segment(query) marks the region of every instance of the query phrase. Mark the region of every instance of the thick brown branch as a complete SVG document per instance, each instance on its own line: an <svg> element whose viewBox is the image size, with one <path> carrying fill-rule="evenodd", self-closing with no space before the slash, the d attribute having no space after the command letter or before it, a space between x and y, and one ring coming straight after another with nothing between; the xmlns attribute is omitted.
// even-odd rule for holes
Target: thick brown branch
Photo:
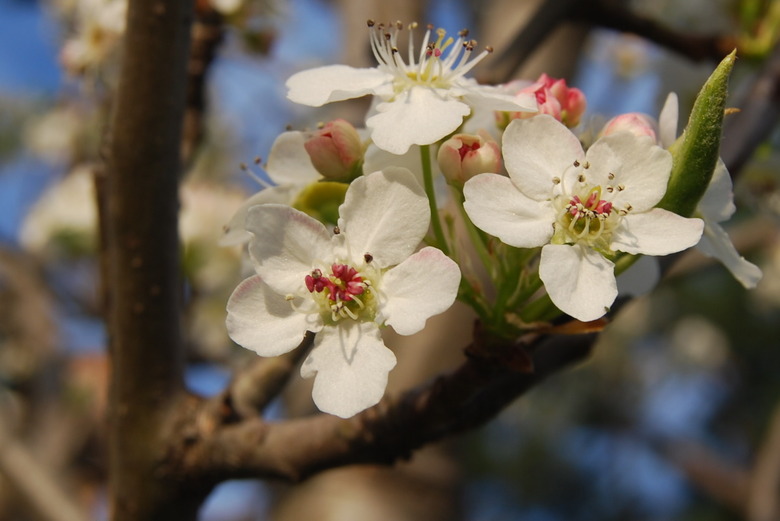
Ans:
<svg viewBox="0 0 780 521"><path fill-rule="evenodd" d="M183 421L196 427L183 429L194 434L186 443L172 448L167 472L175 476L199 477L206 482L217 482L229 478L252 477L299 480L325 469L357 463L389 463L408 457L412 451L424 445L484 424L520 395L547 377L587 357L596 337L591 335L561 336L531 339L527 345L514 345L515 349L533 350L535 371L531 373L518 373L501 364L472 356L457 370L396 398L388 398L377 406L353 418L345 420L325 414L275 423L265 422L260 418L219 426L203 421L196 408L193 415Z"/></svg>
<svg viewBox="0 0 780 521"><path fill-rule="evenodd" d="M178 206L177 202L181 139L192 1L135 0L129 3L126 35L120 79L108 143L106 190L107 197L106 250L108 262L106 287L110 290L109 324L112 379L110 398L112 416L110 425L111 509L114 520L171 520L193 518L196 506L192 501L177 505L169 498L176 492L160 483L153 472L162 450L160 431L171 406L182 386L183 352L179 329L180 295L177 220Z"/></svg>

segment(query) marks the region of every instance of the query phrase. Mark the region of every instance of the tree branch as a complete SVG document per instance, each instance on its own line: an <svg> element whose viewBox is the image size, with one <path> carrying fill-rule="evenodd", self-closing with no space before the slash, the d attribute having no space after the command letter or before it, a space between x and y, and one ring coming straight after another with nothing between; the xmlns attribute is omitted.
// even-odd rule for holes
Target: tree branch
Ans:
<svg viewBox="0 0 780 521"><path fill-rule="evenodd" d="M326 469L357 463L375 463L386 464L409 457L412 451L424 445L484 424L519 396L549 376L585 358L592 348L596 334L571 336L530 337L502 347L534 352L534 373L520 373L490 359L472 356L455 371L396 398L387 398L377 406L347 420L324 414L275 423L266 422L259 417L237 423L220 425L203 420L204 405L193 408L177 430L190 433L186 442L172 445L165 471L173 476L184 476L213 483L232 478L271 478L296 481Z"/></svg>
<svg viewBox="0 0 780 521"><path fill-rule="evenodd" d="M170 500L175 491L161 484L154 471L162 448L161 429L182 387L183 351L179 328L180 298L177 218L178 180L180 168L180 150L186 87L186 69L193 1L135 0L129 3L127 26L119 86L108 141L106 192L107 196L106 253L108 259L106 287L110 290L109 324L112 379L110 393L111 412L109 438L111 513L114 520L169 520L193 518L199 502L188 499L180 504Z"/></svg>

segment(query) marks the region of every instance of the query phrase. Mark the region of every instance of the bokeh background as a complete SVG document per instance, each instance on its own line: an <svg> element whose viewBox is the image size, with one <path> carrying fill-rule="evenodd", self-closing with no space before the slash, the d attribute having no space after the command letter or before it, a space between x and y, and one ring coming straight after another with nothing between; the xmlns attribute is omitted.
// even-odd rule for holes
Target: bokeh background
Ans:
<svg viewBox="0 0 780 521"><path fill-rule="evenodd" d="M768 521L780 518L780 222L780 135L769 129L758 137L749 161L734 172L737 213L727 228L739 250L764 271L757 289L746 292L723 267L694 252L681 256L655 291L626 305L604 333L588 362L548 380L481 429L427 449L393 469L362 467L329 471L298 486L248 481L223 483L200 512L202 521L314 519L323 520L606 521L613 520ZM105 519L106 332L101 316L97 228L92 175L99 162L116 76L122 12L106 0L0 0L0 520L44 520L33 503L50 500L47 487L51 483L91 519ZM247 269L240 249L218 246L222 227L245 198L261 188L239 165L267 156L274 138L287 127L304 128L337 116L359 120L367 106L363 101L316 110L287 102L283 82L294 71L331 62L370 66L365 19L430 22L454 32L468 26L474 38L497 49L474 73L488 82L513 77L533 80L544 71L585 91L589 108L579 130L587 135L617 113L640 111L656 116L668 92L678 93L684 119L699 88L717 63L709 58L694 60L639 36L591 24L563 23L519 68L506 72L506 48L542 2L535 0L432 0L428 1L290 0L204 0L200 8L218 13L201 29L216 42L206 71L198 147L190 156L180 195L186 331L189 347L188 385L195 393L214 394L251 355L228 340L224 325L226 300ZM773 0L640 0L618 3L676 33L731 38L742 50L730 85L734 107L757 95L751 89L775 55L780 21L780 3ZM437 338L388 339L404 361L391 376L390 392L416 384L455 364L471 315L460 307L431 324ZM306 384L297 381L271 411L275 415L303 414L312 410ZM20 494L22 478L39 483L39 495ZM772 129L776 115L769 110L763 124ZM767 88L776 89L780 74L774 73Z"/></svg>

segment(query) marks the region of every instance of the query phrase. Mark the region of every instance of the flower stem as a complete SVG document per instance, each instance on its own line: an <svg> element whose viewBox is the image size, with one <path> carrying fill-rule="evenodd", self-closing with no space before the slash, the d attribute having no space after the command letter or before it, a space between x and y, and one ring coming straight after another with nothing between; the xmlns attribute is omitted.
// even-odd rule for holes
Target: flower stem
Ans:
<svg viewBox="0 0 780 521"><path fill-rule="evenodd" d="M437 207L433 182L433 175L431 166L430 145L420 145L420 152L423 172L424 188L428 199L431 215L431 222L434 234L438 247L445 255L449 255L449 248L443 230Z"/></svg>

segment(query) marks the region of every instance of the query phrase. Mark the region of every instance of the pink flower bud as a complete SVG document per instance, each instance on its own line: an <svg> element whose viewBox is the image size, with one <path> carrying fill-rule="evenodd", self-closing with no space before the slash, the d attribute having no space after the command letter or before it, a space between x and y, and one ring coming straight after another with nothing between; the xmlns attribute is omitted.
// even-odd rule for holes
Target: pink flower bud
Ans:
<svg viewBox="0 0 780 521"><path fill-rule="evenodd" d="M502 166L501 155L499 145L486 134L480 135L456 134L441 145L438 152L437 158L440 169L446 178L451 182L461 185L474 176L481 173L499 173Z"/></svg>
<svg viewBox="0 0 780 521"><path fill-rule="evenodd" d="M611 118L605 125L601 133L604 136L623 131L632 133L637 136L648 136L657 142L656 125L654 119L645 114L639 113L627 113Z"/></svg>
<svg viewBox="0 0 780 521"><path fill-rule="evenodd" d="M530 118L537 114L548 114L570 127L576 126L585 110L587 105L585 97L580 89L568 87L564 79L555 79L543 73L536 82L519 88L514 95L519 97L531 94L536 98L538 112L514 112L499 114L498 119L498 124L504 127L513 119L519 119Z"/></svg>
<svg viewBox="0 0 780 521"><path fill-rule="evenodd" d="M304 146L310 157L313 165L325 178L332 180L351 180L360 174L363 161L364 148L361 139L356 130L351 124L342 119L337 119L327 123L316 131L305 141Z"/></svg>

